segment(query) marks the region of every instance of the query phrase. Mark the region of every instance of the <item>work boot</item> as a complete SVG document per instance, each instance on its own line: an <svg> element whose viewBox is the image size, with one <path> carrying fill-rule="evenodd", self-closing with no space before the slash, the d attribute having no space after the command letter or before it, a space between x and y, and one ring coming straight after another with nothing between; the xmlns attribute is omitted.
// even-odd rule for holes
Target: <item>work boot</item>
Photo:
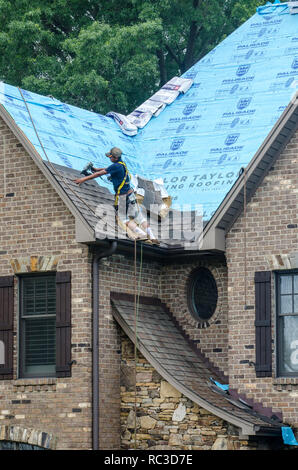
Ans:
<svg viewBox="0 0 298 470"><path fill-rule="evenodd" d="M148 237L140 235L137 235L136 240L139 241L150 241Z"/></svg>

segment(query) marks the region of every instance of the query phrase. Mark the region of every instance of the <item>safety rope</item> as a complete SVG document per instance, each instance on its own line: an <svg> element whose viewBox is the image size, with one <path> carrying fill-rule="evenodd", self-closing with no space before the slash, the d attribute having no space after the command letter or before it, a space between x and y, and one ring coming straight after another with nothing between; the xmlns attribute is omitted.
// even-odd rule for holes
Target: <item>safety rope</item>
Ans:
<svg viewBox="0 0 298 470"><path fill-rule="evenodd" d="M139 302L141 285L143 264L143 245L141 242L140 261L140 270L139 274L138 287L137 286L137 241L135 237L134 242L134 285L135 297L134 301L135 333L134 361L135 367L135 399L134 408L135 412L134 435L134 445L136 449L137 413L137 363L138 357L137 353L138 343L138 339L137 326L138 322ZM96 217L98 217L93 209L87 204L85 200L80 197L73 189L59 170L55 168L49 158L40 138L27 103L20 88L18 88L24 102L33 126L35 132L42 149L49 164L54 174L59 174L59 175L66 185L75 196L93 212ZM124 186L126 178L129 173L127 168L124 162L118 162L123 164L126 170L125 177L121 185L119 192L120 193L121 188ZM119 196L118 192L117 194L118 198Z"/></svg>
<svg viewBox="0 0 298 470"><path fill-rule="evenodd" d="M134 373L135 377L134 386L134 447L136 450L137 446L136 432L137 430L137 366L138 356L137 352L138 348L138 319L140 299L140 294L142 277L143 265L143 245L141 242L140 257L140 264L138 284L138 289L137 286L137 239L134 242L134 333L135 337L134 346Z"/></svg>
<svg viewBox="0 0 298 470"><path fill-rule="evenodd" d="M134 446L136 450L136 446L137 448L136 441L137 418L137 382L137 348L136 344L137 328L137 315L136 311L137 301L137 284L136 261L137 250L136 245L136 240L135 238L134 245L134 329L135 333L134 358L134 379L135 377L134 384Z"/></svg>

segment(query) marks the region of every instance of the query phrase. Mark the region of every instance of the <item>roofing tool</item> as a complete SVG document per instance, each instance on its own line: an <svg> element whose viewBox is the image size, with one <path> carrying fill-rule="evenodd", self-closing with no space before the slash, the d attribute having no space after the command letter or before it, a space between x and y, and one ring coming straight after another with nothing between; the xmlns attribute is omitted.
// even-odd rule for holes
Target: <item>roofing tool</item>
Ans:
<svg viewBox="0 0 298 470"><path fill-rule="evenodd" d="M83 169L80 173L81 174L85 176L87 176L91 175L91 174L96 172L96 169L94 167L92 162L89 162ZM106 179L107 180L111 183L111 178L109 175ZM100 175L100 179L104 181L105 179L101 176Z"/></svg>
<svg viewBox="0 0 298 470"><path fill-rule="evenodd" d="M89 162L83 169L80 173L81 174L85 175L83 176L88 176L96 171L94 167L92 162Z"/></svg>

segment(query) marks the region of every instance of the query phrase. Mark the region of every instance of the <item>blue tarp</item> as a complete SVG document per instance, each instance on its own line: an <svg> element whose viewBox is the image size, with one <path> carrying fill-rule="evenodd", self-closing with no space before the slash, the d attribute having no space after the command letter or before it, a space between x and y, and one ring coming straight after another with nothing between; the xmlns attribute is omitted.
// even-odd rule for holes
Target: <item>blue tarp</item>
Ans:
<svg viewBox="0 0 298 470"><path fill-rule="evenodd" d="M54 99L23 90L21 90L28 106L41 141L51 162L72 168L80 170L91 160L95 166L102 167L107 164L107 159L104 155L111 147L116 146L121 147L132 172L141 171L141 163L137 158L133 141L122 133L118 126L111 118L66 104ZM0 101L38 151L43 159L46 159L33 127L25 104L18 88L0 82Z"/></svg>
<svg viewBox="0 0 298 470"><path fill-rule="evenodd" d="M229 385L227 384L222 384L217 381L215 381L211 376L210 379L217 387L226 392L229 391Z"/></svg>
<svg viewBox="0 0 298 470"><path fill-rule="evenodd" d="M288 445L298 445L298 443L292 430L290 427L282 427L281 430L282 430L282 434L283 442Z"/></svg>
<svg viewBox="0 0 298 470"><path fill-rule="evenodd" d="M287 4L269 3L184 74L183 78L192 78L194 83L186 94L181 95L133 137L124 135L113 119L65 104L57 100L28 92L24 93L41 139L50 160L55 163L81 170L89 160L97 167L107 166L105 152L114 146L121 148L132 173L152 179L163 177L168 192L178 204L203 205L205 221L209 219L220 204L239 176L239 171L248 164L298 89L298 15L290 15ZM18 88L0 83L0 101L9 112L41 155L45 159Z"/></svg>

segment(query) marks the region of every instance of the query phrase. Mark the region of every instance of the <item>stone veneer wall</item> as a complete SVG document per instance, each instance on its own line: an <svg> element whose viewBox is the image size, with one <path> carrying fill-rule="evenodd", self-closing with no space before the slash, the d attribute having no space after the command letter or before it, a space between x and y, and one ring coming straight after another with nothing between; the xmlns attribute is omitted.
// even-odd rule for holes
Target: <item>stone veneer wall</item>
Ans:
<svg viewBox="0 0 298 470"><path fill-rule="evenodd" d="M272 377L257 378L253 365L255 361L255 312L254 308L255 300L254 272L259 271L270 271L298 266L298 130L261 184L247 206L246 221L243 213L236 221L227 235L226 244L226 252L229 277L228 285L229 299L229 355L230 387L271 409L273 413L282 412L284 421L290 425L298 429L298 378L277 377L275 370L276 333L275 326L275 299L274 272L272 278L272 350L273 370ZM245 274L244 252L245 254L244 233L245 227L247 232L246 240L247 269ZM247 288L247 299L246 304L252 308L245 310L245 284Z"/></svg>
<svg viewBox="0 0 298 470"><path fill-rule="evenodd" d="M156 450L253 450L259 448L257 443L239 439L237 428L225 422L191 401L161 377L142 355L138 351L137 358L136 376L135 369L134 346L130 340L122 332L121 351L121 449ZM136 394L135 391L135 376L136 378Z"/></svg>

